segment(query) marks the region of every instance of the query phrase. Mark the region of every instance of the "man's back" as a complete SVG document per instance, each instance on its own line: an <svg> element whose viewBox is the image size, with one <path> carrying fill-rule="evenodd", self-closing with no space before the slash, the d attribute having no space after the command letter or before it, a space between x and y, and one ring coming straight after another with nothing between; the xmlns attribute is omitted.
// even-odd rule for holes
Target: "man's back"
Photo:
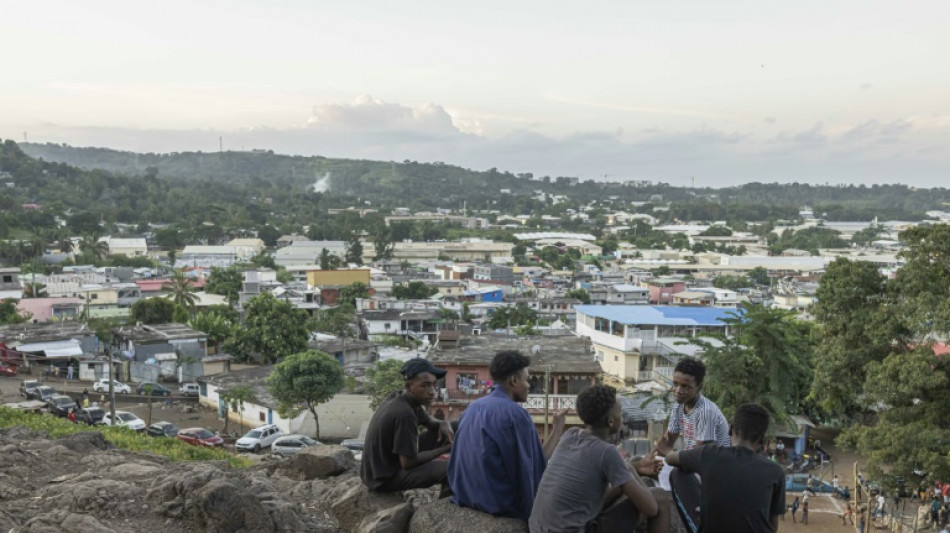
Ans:
<svg viewBox="0 0 950 533"><path fill-rule="evenodd" d="M763 456L745 447L726 447L714 445L707 445L698 449L681 452L679 457L683 468L688 471L700 472L702 480L701 522L704 533L764 533L773 531L771 517L783 514L785 506L784 474L780 467Z"/></svg>
<svg viewBox="0 0 950 533"><path fill-rule="evenodd" d="M527 520L530 515L536 490L543 474L546 463L537 433L529 414L518 404L511 400L503 390L497 388L492 394L474 402L467 408L461 419L449 465L448 480L454 494L453 501L463 506L470 507L498 516L510 516Z"/></svg>

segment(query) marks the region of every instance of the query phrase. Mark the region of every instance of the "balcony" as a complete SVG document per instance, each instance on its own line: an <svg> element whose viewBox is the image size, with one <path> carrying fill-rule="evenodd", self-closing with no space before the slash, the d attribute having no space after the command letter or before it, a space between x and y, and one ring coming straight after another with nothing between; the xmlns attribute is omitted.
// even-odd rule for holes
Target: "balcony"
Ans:
<svg viewBox="0 0 950 533"><path fill-rule="evenodd" d="M563 409L576 409L576 395L549 394L548 397L548 410L555 411ZM527 401L521 405L528 410L545 410L545 397L542 393L538 395L529 395Z"/></svg>

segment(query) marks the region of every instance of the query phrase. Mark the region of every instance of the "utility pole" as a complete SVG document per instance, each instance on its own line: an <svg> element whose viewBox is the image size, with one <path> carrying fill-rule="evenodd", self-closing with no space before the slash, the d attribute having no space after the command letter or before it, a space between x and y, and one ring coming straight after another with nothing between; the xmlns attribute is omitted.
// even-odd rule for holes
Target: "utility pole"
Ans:
<svg viewBox="0 0 950 533"><path fill-rule="evenodd" d="M544 402L545 406L544 413L544 429L543 434L545 442L549 432L549 415L550 411L549 396L549 388L551 365L547 364L543 366L545 370L544 385Z"/></svg>
<svg viewBox="0 0 950 533"><path fill-rule="evenodd" d="M115 389L114 384L115 378L113 374L113 350L111 344L106 346L108 358L109 393L109 399L110 419L115 426Z"/></svg>

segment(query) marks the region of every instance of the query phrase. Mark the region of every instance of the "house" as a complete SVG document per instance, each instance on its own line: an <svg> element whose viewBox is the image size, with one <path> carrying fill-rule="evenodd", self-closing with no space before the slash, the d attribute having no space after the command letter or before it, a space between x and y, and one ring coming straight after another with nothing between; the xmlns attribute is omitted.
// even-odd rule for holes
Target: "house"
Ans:
<svg viewBox="0 0 950 533"><path fill-rule="evenodd" d="M427 309L412 310L388 309L377 311L366 311L360 314L361 322L365 324L367 335L397 335L422 340L424 339L430 343L434 343L440 330L444 328L444 321L436 311Z"/></svg>
<svg viewBox="0 0 950 533"><path fill-rule="evenodd" d="M190 245L185 247L175 262L175 268L196 267L220 267L227 268L240 261L245 261L257 254L248 254L247 249L239 250L236 246L222 245Z"/></svg>
<svg viewBox="0 0 950 533"><path fill-rule="evenodd" d="M283 286L276 278L277 271L267 268L261 268L259 269L248 270L243 272L244 280L242 284L242 289L239 295L239 304L243 308L249 300L265 292L272 292L276 289Z"/></svg>
<svg viewBox="0 0 950 533"><path fill-rule="evenodd" d="M630 305L645 305L649 303L650 289L630 284L621 283L619 284L601 284L594 286L587 290L591 300L590 304L603 305L613 304Z"/></svg>
<svg viewBox="0 0 950 533"><path fill-rule="evenodd" d="M99 242L106 242L110 255L123 255L129 257L145 257L147 254L147 246L145 237L125 238L120 238L109 236L99 238Z"/></svg>
<svg viewBox="0 0 950 533"><path fill-rule="evenodd" d="M340 338L310 341L310 347L327 353L334 357L344 368L344 373L348 376L364 376L367 370L379 360L378 347L377 343L365 340Z"/></svg>
<svg viewBox="0 0 950 533"><path fill-rule="evenodd" d="M312 269L315 265L319 265L319 260L323 249L327 250L329 254L341 259L345 256L346 244L344 241L326 241L296 240L287 245L278 249L275 254L275 261L277 265L286 267L300 265L309 265Z"/></svg>
<svg viewBox="0 0 950 533"><path fill-rule="evenodd" d="M508 285L512 285L514 278L513 268L507 266L487 264L478 264L474 266L473 277L474 280L484 281L494 283Z"/></svg>
<svg viewBox="0 0 950 533"><path fill-rule="evenodd" d="M193 381L203 374L203 360L207 355L207 334L182 324L171 323L163 324L125 326L112 329L114 344L121 355L128 360L128 377L134 381L158 381L161 377L170 378L183 382Z"/></svg>
<svg viewBox="0 0 950 533"><path fill-rule="evenodd" d="M692 306L711 306L714 301L714 295L708 292L690 291L684 291L673 294L673 305Z"/></svg>
<svg viewBox="0 0 950 533"><path fill-rule="evenodd" d="M272 365L257 366L213 376L207 376L197 379L200 389L199 402L218 411L220 417L227 416L235 433L264 424L275 424L286 434L303 434L316 437L316 423L309 410L303 409L295 418L282 418L278 412L278 403L269 392L266 381L274 369ZM341 394L334 395L330 401L317 405L316 410L319 420L321 438L342 439L358 437L361 426L368 423L372 416L369 397L363 395ZM249 387L253 394L253 400L244 403L243 409L236 411L227 410L220 392L239 386Z"/></svg>
<svg viewBox="0 0 950 533"><path fill-rule="evenodd" d="M629 383L656 380L666 383L671 378L672 368L681 355L698 353L697 347L688 343L685 337L695 337L700 334L717 333L729 334L729 328L724 321L734 316L737 310L707 307L654 306L634 305L575 305L576 317L575 331L577 335L590 338L594 347L596 359L601 362L605 373Z"/></svg>
<svg viewBox="0 0 950 533"><path fill-rule="evenodd" d="M546 337L521 337L493 334L479 335L462 335L453 347L438 346L430 352L429 358L434 365L447 371L440 393L430 409L434 416L456 421L471 402L485 396L493 385L489 370L491 360L501 350L516 350L530 357L532 362L528 368L530 377L530 388L527 402L523 404L542 433L546 415L565 408L571 409L566 420L568 425L582 425L574 410L577 394L586 387L596 383L602 372L600 366L593 358L590 340L574 336ZM548 399L545 404L545 384L547 380Z"/></svg>
<svg viewBox="0 0 950 533"><path fill-rule="evenodd" d="M23 287L19 280L20 270L18 267L0 267L0 300L12 298L13 299L23 299Z"/></svg>
<svg viewBox="0 0 950 533"><path fill-rule="evenodd" d="M230 241L225 245L234 247L237 254L243 260L249 259L264 252L265 248L265 243L260 238L237 238Z"/></svg>
<svg viewBox="0 0 950 533"><path fill-rule="evenodd" d="M553 319L566 315L570 315L573 319L573 307L582 303L580 300L573 298L559 297L529 298L514 298L509 301L516 305L520 303L524 304L530 309L538 313L542 318Z"/></svg>
<svg viewBox="0 0 950 533"><path fill-rule="evenodd" d="M502 302L504 298L504 291L500 287L492 286L486 286L463 292L460 300L471 302Z"/></svg>
<svg viewBox="0 0 950 533"><path fill-rule="evenodd" d="M347 286L356 283L361 283L369 287L371 280L371 272L369 268L359 269L323 270L315 269L307 272L307 286L316 288L327 286Z"/></svg>
<svg viewBox="0 0 950 533"><path fill-rule="evenodd" d="M293 234L283 235L277 239L276 244L276 248L281 248L292 245L294 242L303 241L308 241L309 239L305 236Z"/></svg>
<svg viewBox="0 0 950 533"><path fill-rule="evenodd" d="M79 298L50 298L31 298L19 300L17 304L17 308L23 315L29 315L31 322L40 323L55 321L71 320L75 319L83 312L84 306L84 300Z"/></svg>
<svg viewBox="0 0 950 533"><path fill-rule="evenodd" d="M642 282L642 286L648 289L650 293L649 302L652 304L670 304L673 300L673 294L683 292L686 286L685 281L679 279L663 277L660 277Z"/></svg>
<svg viewBox="0 0 950 533"><path fill-rule="evenodd" d="M691 291L700 292L707 292L713 296L713 301L712 305L715 307L730 308L736 308L740 302L740 299L737 291L726 289L722 289L714 287L704 287L702 288L692 288Z"/></svg>
<svg viewBox="0 0 950 533"><path fill-rule="evenodd" d="M82 361L93 358L99 349L99 338L84 324L72 321L50 323L26 323L0 326L0 340L7 346L8 352L4 359L13 364L44 367L52 364L62 369L72 361ZM8 353L15 350L15 354Z"/></svg>

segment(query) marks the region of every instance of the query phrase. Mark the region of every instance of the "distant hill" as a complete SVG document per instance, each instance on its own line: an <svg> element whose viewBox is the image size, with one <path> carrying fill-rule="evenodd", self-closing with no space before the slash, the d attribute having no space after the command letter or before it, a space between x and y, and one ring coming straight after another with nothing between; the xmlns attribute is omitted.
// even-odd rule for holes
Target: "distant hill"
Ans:
<svg viewBox="0 0 950 533"><path fill-rule="evenodd" d="M270 198L276 188L287 194L298 195L313 191L316 183L335 198L360 199L382 208L402 206L418 209L450 208L497 209L504 211L536 212L548 203L531 199L539 192L568 195L575 206L597 200L614 199L614 205L628 209L631 201L671 204L671 218L682 220L761 220L796 217L799 207L809 206L829 220L924 219L926 211L946 208L942 203L950 201L948 189L915 189L903 185L843 186L761 183L750 183L738 187L689 189L660 184L633 186L589 181L574 185L563 179L545 177L539 180L528 174L517 175L497 170L475 171L441 163L392 162L281 155L269 151L185 152L165 154L142 154L102 148L84 148L53 144L22 143L19 148L32 157L86 169L102 170L121 175L233 185L248 191L267 191Z"/></svg>

